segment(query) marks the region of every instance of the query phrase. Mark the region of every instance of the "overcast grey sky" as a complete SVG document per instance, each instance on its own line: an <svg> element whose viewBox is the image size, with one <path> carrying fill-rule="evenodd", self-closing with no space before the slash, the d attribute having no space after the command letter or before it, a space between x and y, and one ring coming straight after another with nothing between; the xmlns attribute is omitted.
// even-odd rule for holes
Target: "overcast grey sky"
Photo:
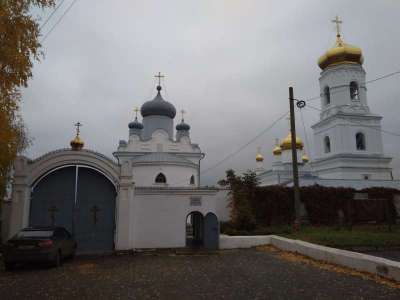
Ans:
<svg viewBox="0 0 400 300"><path fill-rule="evenodd" d="M178 110L187 110L186 120L191 126L192 141L198 143L206 155L201 168L208 168L245 143L265 128L288 109L288 85L294 86L296 98L307 98L319 95L317 59L335 42L335 30L331 20L338 14L343 20L344 41L362 47L368 80L400 69L400 33L399 29L400 1L396 0L290 0L269 1L235 0L171 0L167 1L143 0L78 0L69 12L44 43L45 59L35 65L29 87L23 91L22 113L34 143L25 154L33 158L55 149L67 147L74 134L73 124L78 120L83 123L82 134L86 147L111 156L120 139L127 139L128 133L127 125L133 118L133 107L153 98L155 94L155 74L159 71L166 75L164 82L164 98L174 104ZM204 175L202 183L211 184L223 176L226 169L231 168L241 171L254 167L256 147L260 146L265 157L266 168L271 166L274 138L284 138L288 132L288 122L283 120L256 141L233 158ZM395 132L400 128L399 107L400 75L368 85L368 99L371 111L383 115L383 128ZM387 154L394 157L394 164L398 169L400 138L384 134L384 149ZM317 111L305 109L303 113L309 141L312 150L312 132L310 128L320 117ZM44 35L73 0L65 0L64 4L43 30ZM305 141L302 123L298 122L298 133ZM51 11L45 11L40 14L44 21ZM313 105L320 107L318 99Z"/></svg>

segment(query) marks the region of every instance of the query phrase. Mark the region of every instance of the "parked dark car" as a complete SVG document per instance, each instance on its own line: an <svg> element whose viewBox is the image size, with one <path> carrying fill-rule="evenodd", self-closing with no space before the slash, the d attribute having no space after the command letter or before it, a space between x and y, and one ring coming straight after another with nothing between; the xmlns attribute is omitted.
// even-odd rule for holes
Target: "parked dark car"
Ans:
<svg viewBox="0 0 400 300"><path fill-rule="evenodd" d="M74 257L77 248L77 244L70 233L64 227L33 227L31 228L26 228L22 230L5 243L3 250L4 265L6 270L10 270L14 268L16 264L34 262L45 262L50 264L55 267L59 266L64 258Z"/></svg>

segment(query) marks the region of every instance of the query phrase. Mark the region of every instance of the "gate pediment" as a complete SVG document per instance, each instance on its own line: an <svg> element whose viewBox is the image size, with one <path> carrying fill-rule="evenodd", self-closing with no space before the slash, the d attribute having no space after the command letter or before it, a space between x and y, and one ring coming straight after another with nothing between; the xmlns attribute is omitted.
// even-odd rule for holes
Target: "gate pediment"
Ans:
<svg viewBox="0 0 400 300"><path fill-rule="evenodd" d="M115 161L100 153L89 150L82 150L76 151L69 149L63 149L50 152L34 160L28 161L27 168L27 182L30 187L37 182L44 176L53 170L70 165L83 165L91 167L101 172L117 187L119 182L120 166Z"/></svg>

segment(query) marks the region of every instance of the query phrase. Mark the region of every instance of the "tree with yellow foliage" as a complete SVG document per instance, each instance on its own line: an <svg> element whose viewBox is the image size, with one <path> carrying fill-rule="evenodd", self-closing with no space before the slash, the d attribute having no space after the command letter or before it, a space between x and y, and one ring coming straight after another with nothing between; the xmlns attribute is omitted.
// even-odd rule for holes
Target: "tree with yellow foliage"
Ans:
<svg viewBox="0 0 400 300"><path fill-rule="evenodd" d="M39 40L40 33L38 21L31 13L33 7L43 8L41 9L54 6L54 0L0 0L0 202L3 199L11 168L17 154L28 146L28 141L22 119L19 113L20 93L20 89L27 86L29 80L32 76L32 68L34 60L39 61L42 56L41 47Z"/></svg>

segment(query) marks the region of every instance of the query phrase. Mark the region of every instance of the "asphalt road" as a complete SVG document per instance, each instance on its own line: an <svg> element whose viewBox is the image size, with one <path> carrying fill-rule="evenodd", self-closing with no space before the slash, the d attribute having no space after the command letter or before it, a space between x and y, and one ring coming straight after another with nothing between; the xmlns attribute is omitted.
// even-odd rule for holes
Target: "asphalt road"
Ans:
<svg viewBox="0 0 400 300"><path fill-rule="evenodd" d="M303 263L283 260L277 254L250 249L250 250L223 251L218 254L204 255L177 255L171 254L149 255L132 255L80 258L67 262L57 270L40 267L24 267L8 273L1 266L0 273L0 300L37 299L89 299L93 300L108 299L271 299L388 299L400 299L400 290L354 276L320 269Z"/></svg>

